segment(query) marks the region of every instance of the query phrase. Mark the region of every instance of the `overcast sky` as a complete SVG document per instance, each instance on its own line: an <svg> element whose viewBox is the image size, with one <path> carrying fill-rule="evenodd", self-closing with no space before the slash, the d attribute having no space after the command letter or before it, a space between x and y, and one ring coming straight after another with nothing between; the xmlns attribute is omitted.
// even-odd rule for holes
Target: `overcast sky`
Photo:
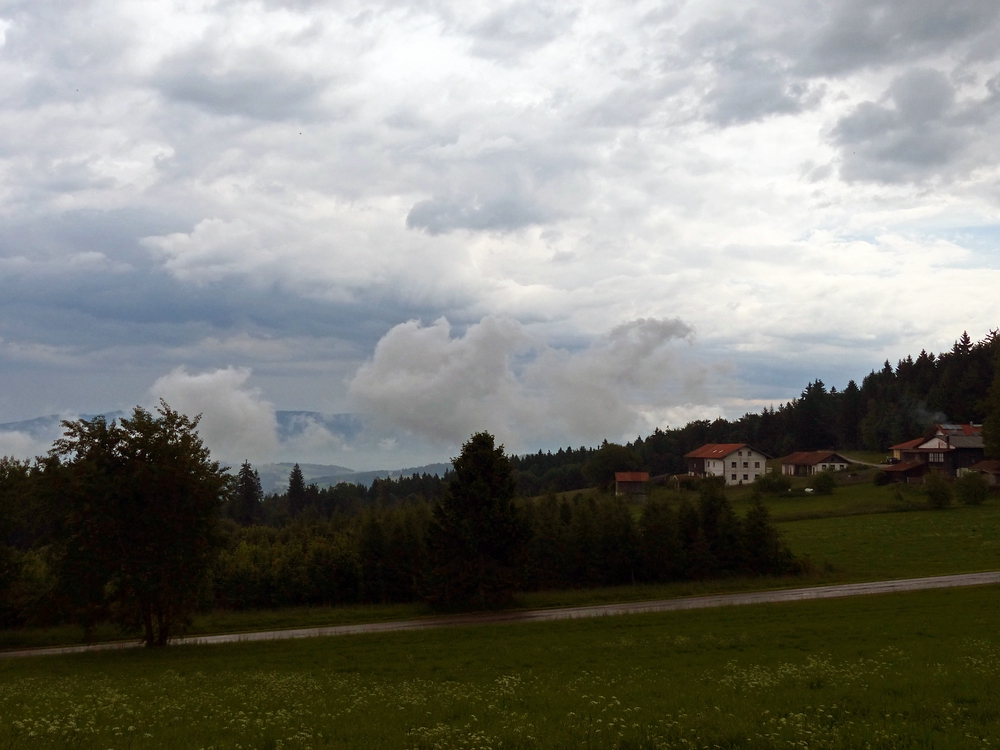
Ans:
<svg viewBox="0 0 1000 750"><path fill-rule="evenodd" d="M812 377L840 387L886 359L948 348L964 329L977 339L1000 324L1000 5L994 0L815 0L751 2L326 2L312 1L0 0L0 423L39 416L125 409L165 396L180 409L204 411L220 452L262 460L287 457L274 437L274 409L364 413L382 438L361 448L320 432L306 453L358 468L445 457L474 429L491 429L516 451L632 436L695 417L732 416L795 396Z"/></svg>

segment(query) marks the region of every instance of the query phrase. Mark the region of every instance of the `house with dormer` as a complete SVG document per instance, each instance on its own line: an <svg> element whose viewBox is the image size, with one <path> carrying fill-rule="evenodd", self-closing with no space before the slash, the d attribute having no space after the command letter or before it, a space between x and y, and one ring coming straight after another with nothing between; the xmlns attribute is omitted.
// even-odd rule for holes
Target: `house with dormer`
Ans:
<svg viewBox="0 0 1000 750"><path fill-rule="evenodd" d="M726 485L736 485L750 483L754 481L766 472L766 462L769 456L747 444L707 444L684 455L687 462L689 476L701 477L712 476L724 477Z"/></svg>

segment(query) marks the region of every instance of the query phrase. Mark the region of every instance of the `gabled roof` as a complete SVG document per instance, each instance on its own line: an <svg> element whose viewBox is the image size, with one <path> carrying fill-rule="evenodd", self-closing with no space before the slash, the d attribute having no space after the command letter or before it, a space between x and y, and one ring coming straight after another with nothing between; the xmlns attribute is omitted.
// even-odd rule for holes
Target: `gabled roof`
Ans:
<svg viewBox="0 0 1000 750"><path fill-rule="evenodd" d="M780 460L783 465L808 465L810 466L825 462L830 463L833 456L833 462L840 463L851 463L851 461L840 454L833 451L813 451L809 452L797 452L785 457Z"/></svg>
<svg viewBox="0 0 1000 750"><path fill-rule="evenodd" d="M707 444L695 450L685 454L684 458L723 458L734 452L745 447L751 447L744 443L734 444Z"/></svg>
<svg viewBox="0 0 1000 750"><path fill-rule="evenodd" d="M889 450L910 450L914 449L925 441L924 438L917 438L906 442L891 446Z"/></svg>
<svg viewBox="0 0 1000 750"><path fill-rule="evenodd" d="M615 482L649 482L650 476L648 472L615 472Z"/></svg>
<svg viewBox="0 0 1000 750"><path fill-rule="evenodd" d="M1000 474L1000 460L984 460L969 467L970 470L992 474Z"/></svg>

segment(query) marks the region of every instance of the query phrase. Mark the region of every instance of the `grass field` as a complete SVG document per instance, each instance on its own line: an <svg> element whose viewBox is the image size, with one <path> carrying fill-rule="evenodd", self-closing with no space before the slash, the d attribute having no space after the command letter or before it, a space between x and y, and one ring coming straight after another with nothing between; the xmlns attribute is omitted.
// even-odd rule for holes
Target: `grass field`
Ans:
<svg viewBox="0 0 1000 750"><path fill-rule="evenodd" d="M0 663L0 748L78 748L82 750L205 749L436 748L990 748L1000 743L1000 639L995 628L1000 588L989 587L528 625L492 626L367 636L13 660Z"/></svg>

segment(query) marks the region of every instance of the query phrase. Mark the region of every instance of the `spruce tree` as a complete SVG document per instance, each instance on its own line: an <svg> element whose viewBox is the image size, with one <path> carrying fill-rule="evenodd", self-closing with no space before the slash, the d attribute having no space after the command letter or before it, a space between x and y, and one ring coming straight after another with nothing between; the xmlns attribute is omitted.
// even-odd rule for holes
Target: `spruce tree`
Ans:
<svg viewBox="0 0 1000 750"><path fill-rule="evenodd" d="M230 506L232 518L242 525L247 526L259 520L261 515L262 503L264 497L259 474L252 466L249 461L245 461L237 475L236 484Z"/></svg>
<svg viewBox="0 0 1000 750"><path fill-rule="evenodd" d="M299 514L304 508L306 499L307 491L303 474L298 463L296 463L290 473L287 494L289 506L289 512L293 517Z"/></svg>
<svg viewBox="0 0 1000 750"><path fill-rule="evenodd" d="M518 565L526 539L526 528L513 502L515 487L512 464L501 446L497 447L491 434L483 432L474 435L462 447L461 455L453 460L454 473L444 497L435 505L429 540L431 567L427 580L427 600L439 605L466 604L489 606L505 603L511 599L518 584Z"/></svg>
<svg viewBox="0 0 1000 750"><path fill-rule="evenodd" d="M997 346L994 361L994 376L985 403L985 419L983 424L982 435L984 443L985 457L993 459L1000 459L1000 346Z"/></svg>

